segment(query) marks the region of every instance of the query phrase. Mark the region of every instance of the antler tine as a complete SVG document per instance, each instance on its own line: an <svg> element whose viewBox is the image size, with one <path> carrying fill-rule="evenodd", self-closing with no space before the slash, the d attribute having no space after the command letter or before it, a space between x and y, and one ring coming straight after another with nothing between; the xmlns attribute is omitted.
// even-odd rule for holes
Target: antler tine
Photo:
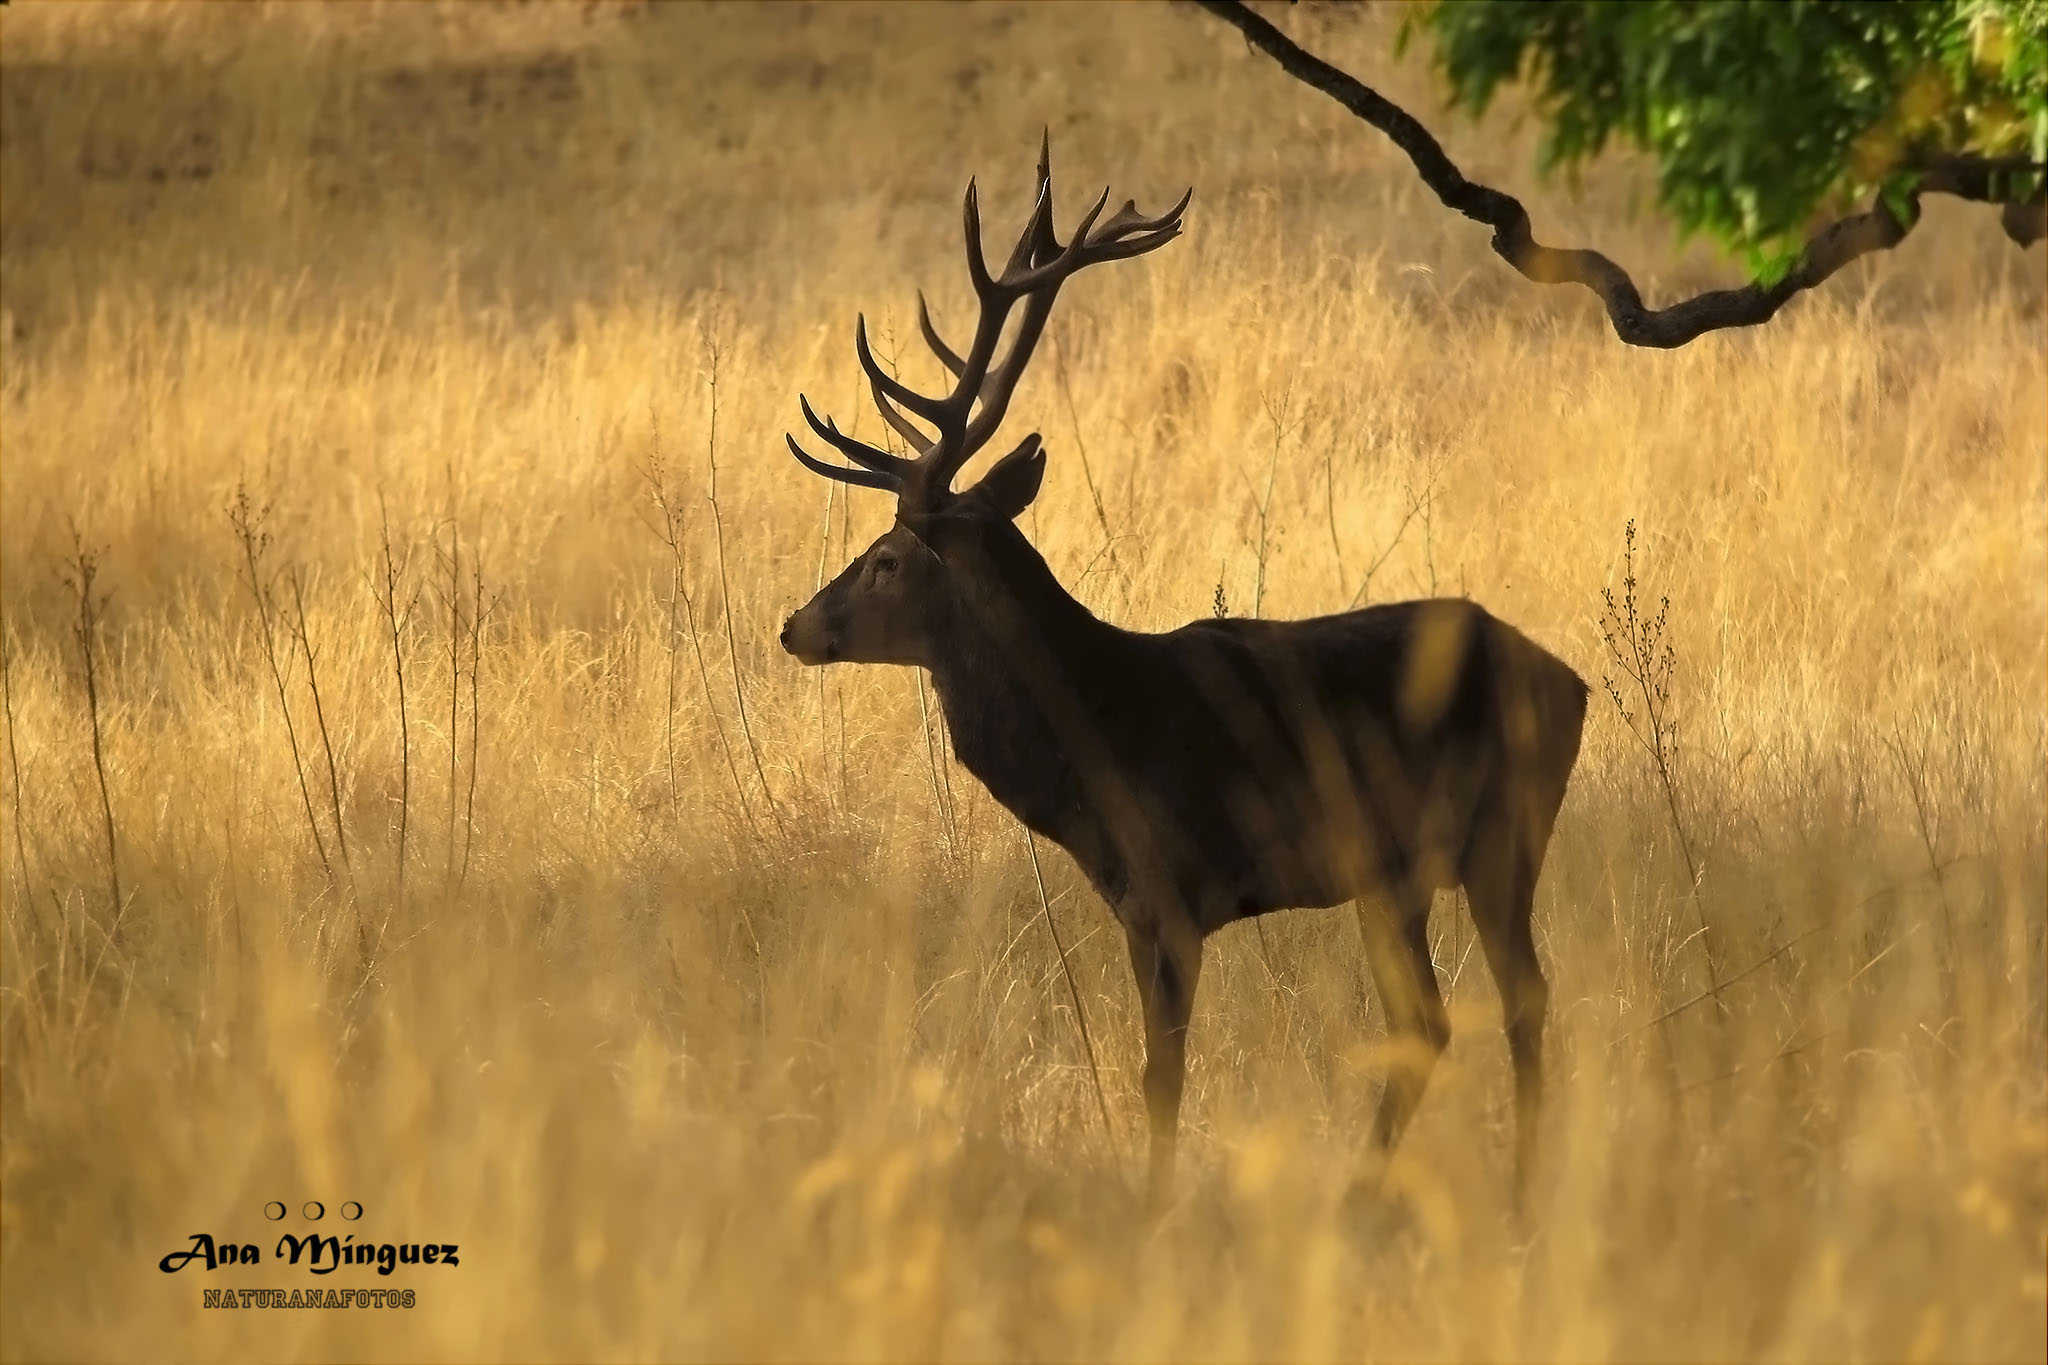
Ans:
<svg viewBox="0 0 2048 1365"><path fill-rule="evenodd" d="M1089 246L1088 263L1126 259L1149 252L1177 237L1182 229L1177 222L1150 233L1117 241L1105 241Z"/></svg>
<svg viewBox="0 0 2048 1365"><path fill-rule="evenodd" d="M878 449L840 432L833 421L819 417L808 403L806 396L800 394L800 405L807 422L817 435L859 465L900 482L907 480L917 463Z"/></svg>
<svg viewBox="0 0 2048 1365"><path fill-rule="evenodd" d="M1139 215L1134 201L1127 200L1112 219L1096 230L1091 246L1110 244L1131 233L1155 234L1171 228L1176 235L1180 227L1179 220L1191 202L1193 190L1189 188L1178 203L1164 213L1153 217ZM1161 245L1172 237L1170 233L1153 245Z"/></svg>
<svg viewBox="0 0 2048 1365"><path fill-rule="evenodd" d="M1020 294L1055 293L1066 277L1090 262L1086 255L1089 231L1107 203L1109 190L1106 186L1092 207L1083 217L1069 243L1052 260L1014 277L1007 274L1000 283Z"/></svg>
<svg viewBox="0 0 2048 1365"><path fill-rule="evenodd" d="M1053 196L1050 168L1049 126L1042 128L1041 151L1038 166L1038 189L1043 206L1043 217L1034 214L1032 223L1034 229L1032 255L1027 264L1036 265L1055 257L1059 251L1054 222Z"/></svg>
<svg viewBox="0 0 2048 1365"><path fill-rule="evenodd" d="M902 482L888 475L856 468L829 465L809 455L797 442L793 435L786 433L785 438L789 450L805 467L815 473L848 484L901 494L903 487Z"/></svg>
<svg viewBox="0 0 2048 1365"><path fill-rule="evenodd" d="M856 338L857 357L877 393L878 401L883 393L918 416L943 428L951 408L948 400L934 399L916 392L893 377L880 367L871 350L865 329L864 314L857 319ZM900 431L901 414L896 414L889 422Z"/></svg>
<svg viewBox="0 0 2048 1365"><path fill-rule="evenodd" d="M935 446L935 441L921 431L889 402L880 387L871 380L871 396L884 421L913 447L921 456L929 453Z"/></svg>
<svg viewBox="0 0 2048 1365"><path fill-rule="evenodd" d="M962 374L965 361L939 337L931 319L925 297L920 289L917 294L919 326L925 341L946 368L957 378Z"/></svg>
<svg viewBox="0 0 2048 1365"><path fill-rule="evenodd" d="M1010 282L1018 273L1032 267L1041 248L1057 248L1051 225L1051 190L1049 181L1043 181L1040 186L1034 208L1010 255L998 284L1008 287Z"/></svg>
<svg viewBox="0 0 2048 1365"><path fill-rule="evenodd" d="M978 195L976 181L971 178L963 199L963 227L970 277L978 297L987 300L995 284L989 273L983 249L978 208Z"/></svg>
<svg viewBox="0 0 2048 1365"><path fill-rule="evenodd" d="M1106 184L1097 199L1076 227L1073 237L1067 249L1071 251L1078 245L1085 243L1091 228L1108 202L1110 189Z"/></svg>

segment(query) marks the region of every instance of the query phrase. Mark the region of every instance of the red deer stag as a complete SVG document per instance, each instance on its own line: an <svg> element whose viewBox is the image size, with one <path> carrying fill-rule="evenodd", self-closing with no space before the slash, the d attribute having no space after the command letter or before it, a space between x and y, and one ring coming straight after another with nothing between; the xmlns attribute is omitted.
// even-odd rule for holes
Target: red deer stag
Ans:
<svg viewBox="0 0 2048 1365"><path fill-rule="evenodd" d="M1360 898L1366 960L1398 1049L1373 1127L1373 1181L1413 1113L1450 1031L1427 942L1433 891L1463 886L1503 1005L1516 1085L1517 1191L1533 1163L1547 988L1530 933L1534 889L1579 746L1588 688L1570 667L1470 601L1448 598L1382 605L1311 620L1203 619L1162 634L1132 633L1100 620L1067 593L1013 522L1039 491L1046 459L1034 432L963 492L951 489L956 474L996 433L1061 287L1084 266L1145 255L1177 237L1192 192L1158 218L1127 205L1101 223L1107 189L1062 245L1055 236L1049 166L1041 155L1036 207L1000 275L984 261L975 186L964 195L965 248L980 315L964 355L941 340L919 295L922 336L956 381L944 398L916 392L877 365L861 319L854 345L881 416L917 453L906 459L847 436L800 399L809 428L856 467L821 463L789 438L794 456L816 474L897 495L895 525L786 622L780 641L802 663L870 662L928 669L962 763L1024 824L1069 851L1126 931L1146 1032L1145 1093L1151 1136L1147 1197L1157 1210L1170 1190L1188 1025L1206 936L1237 920L1288 907L1329 907ZM996 359L1006 322L1022 303L1012 342Z"/></svg>

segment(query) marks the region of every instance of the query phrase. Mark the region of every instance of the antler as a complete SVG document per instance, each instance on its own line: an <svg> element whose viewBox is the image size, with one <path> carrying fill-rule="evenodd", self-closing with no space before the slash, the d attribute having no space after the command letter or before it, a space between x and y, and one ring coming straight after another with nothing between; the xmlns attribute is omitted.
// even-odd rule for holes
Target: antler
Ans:
<svg viewBox="0 0 2048 1365"><path fill-rule="evenodd" d="M1110 194L1106 187L1063 247L1054 231L1048 135L1042 143L1036 204L1000 275L992 276L983 255L977 189L971 180L962 207L968 266L980 309L973 339L963 357L939 337L920 291L917 316L922 336L957 383L942 399L920 394L882 370L870 349L863 316L857 321L855 347L875 403L886 423L918 452L915 458L898 457L840 432L831 418L821 419L800 394L803 415L813 431L859 467L828 465L807 454L792 435L785 437L794 456L812 471L850 484L893 491L912 506L927 506L944 498L960 468L989 441L1001 424L1018 379L1027 365L1061 286L1078 270L1100 262L1131 258L1154 250L1178 236L1192 190L1162 216L1144 217L1130 200L1106 222L1096 225ZM995 352L1012 310L1022 300L1026 307L1007 353L996 363ZM934 428L935 436L918 429L912 416Z"/></svg>

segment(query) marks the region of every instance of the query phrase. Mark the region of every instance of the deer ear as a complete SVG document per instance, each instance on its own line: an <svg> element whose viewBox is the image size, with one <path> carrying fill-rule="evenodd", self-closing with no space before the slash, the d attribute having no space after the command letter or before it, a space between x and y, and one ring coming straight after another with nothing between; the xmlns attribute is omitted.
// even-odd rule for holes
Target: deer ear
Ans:
<svg viewBox="0 0 2048 1365"><path fill-rule="evenodd" d="M1037 497L1045 471L1045 459L1039 434L1033 432L1014 450L1000 460L974 485L969 494L1008 519L1015 519Z"/></svg>

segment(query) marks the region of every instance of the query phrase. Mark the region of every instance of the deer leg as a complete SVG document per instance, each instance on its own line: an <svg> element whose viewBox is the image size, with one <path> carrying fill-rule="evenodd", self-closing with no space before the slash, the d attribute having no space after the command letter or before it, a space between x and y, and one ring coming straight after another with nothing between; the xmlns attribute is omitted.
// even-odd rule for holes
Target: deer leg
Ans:
<svg viewBox="0 0 2048 1365"><path fill-rule="evenodd" d="M1360 921L1365 933L1367 960L1388 1025L1392 1056L1373 1130L1368 1162L1359 1184L1369 1191L1376 1190L1393 1150L1418 1106L1436 1062L1449 1043L1449 1020L1439 992L1427 938L1430 892L1409 886L1394 896L1370 899L1361 906Z"/></svg>
<svg viewBox="0 0 2048 1365"><path fill-rule="evenodd" d="M1542 1100L1541 1052L1549 992L1533 942L1531 927L1536 869L1517 851L1476 859L1465 881L1477 932L1500 996L1516 1087L1515 1193L1518 1207L1525 1199L1536 1159L1538 1121Z"/></svg>
<svg viewBox="0 0 2048 1365"><path fill-rule="evenodd" d="M1163 1210L1170 1195L1175 1157L1178 1114L1184 1084L1186 1032L1199 973L1202 947L1199 935L1190 930L1179 934L1157 924L1127 929L1128 944L1144 1016L1146 1035L1146 1063L1142 1080L1150 1131L1147 1195L1148 1209L1155 1214Z"/></svg>

